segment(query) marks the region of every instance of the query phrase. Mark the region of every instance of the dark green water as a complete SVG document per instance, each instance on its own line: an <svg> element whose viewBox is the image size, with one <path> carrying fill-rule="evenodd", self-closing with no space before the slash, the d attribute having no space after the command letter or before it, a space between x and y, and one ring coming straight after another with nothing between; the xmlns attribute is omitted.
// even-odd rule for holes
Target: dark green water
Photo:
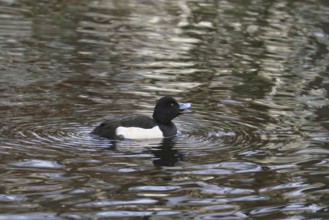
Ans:
<svg viewBox="0 0 329 220"><path fill-rule="evenodd" d="M216 1L160 0L64 1L0 0L0 219L153 219L329 219L329 69L329 2L324 0L220 0ZM107 141L90 137L89 132L104 119L134 112L151 115L156 100L165 95L174 96L177 100L193 103L193 113L175 119L180 134L171 142L156 140L119 142L114 150Z"/></svg>

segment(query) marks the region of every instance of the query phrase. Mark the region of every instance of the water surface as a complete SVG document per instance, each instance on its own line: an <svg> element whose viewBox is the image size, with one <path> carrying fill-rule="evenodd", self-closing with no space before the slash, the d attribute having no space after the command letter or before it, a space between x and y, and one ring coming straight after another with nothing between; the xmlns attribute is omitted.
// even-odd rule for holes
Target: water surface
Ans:
<svg viewBox="0 0 329 220"><path fill-rule="evenodd" d="M136 219L306 219L313 218L324 219L328 217L329 196L328 192L329 162L328 63L329 5L327 1L312 0L294 1L276 0L190 1L186 0L172 1L118 1L31 1L1 0L0 5L0 171L1 175L0 198L0 219L109 219L113 218ZM181 101L193 103L192 114L182 116L174 120L180 132L174 140L119 141L115 147L107 140L91 137L88 133L104 119L134 112L151 115L156 99L168 94Z"/></svg>

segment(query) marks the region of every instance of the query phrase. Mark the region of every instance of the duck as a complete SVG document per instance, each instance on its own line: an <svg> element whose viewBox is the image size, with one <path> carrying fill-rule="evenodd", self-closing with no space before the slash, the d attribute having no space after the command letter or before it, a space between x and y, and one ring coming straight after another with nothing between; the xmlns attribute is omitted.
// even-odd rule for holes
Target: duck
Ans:
<svg viewBox="0 0 329 220"><path fill-rule="evenodd" d="M192 106L191 103L181 103L176 101L173 97L169 96L165 96L157 100L153 113L152 118L148 116L144 115L137 114L127 115L120 118L110 119L106 120L96 127L91 133L91 134L95 135L112 140L137 139L146 139L165 138L172 137L176 136L177 132L177 128L172 121L175 118L180 115L190 112L192 112L188 109Z"/></svg>

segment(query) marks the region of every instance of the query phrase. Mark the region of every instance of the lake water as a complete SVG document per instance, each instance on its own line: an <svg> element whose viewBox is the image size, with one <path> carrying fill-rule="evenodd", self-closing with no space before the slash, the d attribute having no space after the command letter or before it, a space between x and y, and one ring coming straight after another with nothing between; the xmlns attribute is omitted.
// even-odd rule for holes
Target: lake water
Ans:
<svg viewBox="0 0 329 220"><path fill-rule="evenodd" d="M329 219L329 209L329 2L325 0L249 0L98 0L41 1L23 0L0 0L0 202L0 219L150 219L154 220L171 219ZM91 137L88 133L106 118L135 113L151 115L156 100L165 95L170 95L183 102L191 102L193 113L174 119L180 132L174 140L120 141L114 146L107 140Z"/></svg>

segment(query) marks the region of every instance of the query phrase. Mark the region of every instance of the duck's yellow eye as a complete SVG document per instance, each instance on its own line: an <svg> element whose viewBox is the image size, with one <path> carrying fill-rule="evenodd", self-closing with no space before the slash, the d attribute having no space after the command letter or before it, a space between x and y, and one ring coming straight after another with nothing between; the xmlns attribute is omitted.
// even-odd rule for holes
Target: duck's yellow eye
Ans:
<svg viewBox="0 0 329 220"><path fill-rule="evenodd" d="M170 107L174 107L174 103L169 104L172 106Z"/></svg>

